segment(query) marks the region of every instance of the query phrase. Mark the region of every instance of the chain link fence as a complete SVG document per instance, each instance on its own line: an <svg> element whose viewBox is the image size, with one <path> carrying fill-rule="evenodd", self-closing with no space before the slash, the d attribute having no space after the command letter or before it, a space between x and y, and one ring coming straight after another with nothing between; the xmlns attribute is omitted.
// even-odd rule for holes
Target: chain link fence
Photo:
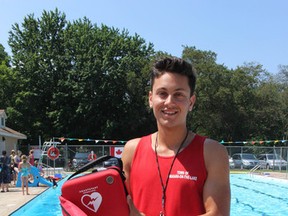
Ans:
<svg viewBox="0 0 288 216"><path fill-rule="evenodd" d="M256 162L254 165L251 161L252 166L247 166L246 165L246 169L250 169L259 170L265 172L272 171L283 172L287 174L288 174L288 163L287 165L288 157L288 147L281 147L249 146L226 146L228 153L230 157L230 169L241 169L245 168L245 166L240 166L242 167L237 166L236 167L239 155L243 155L252 154L256 157ZM231 163L235 163L233 164L231 166ZM243 165L243 161L242 164Z"/></svg>
<svg viewBox="0 0 288 216"><path fill-rule="evenodd" d="M91 160L105 155L111 155L115 156L120 155L119 157L121 156L123 149L124 145L96 145L98 146L92 145L70 145L64 144L66 145L57 145L57 147L60 151L60 153L59 157L55 160L53 160L49 159L45 154L42 159L42 163L49 167L63 167L65 171L74 171Z"/></svg>
<svg viewBox="0 0 288 216"><path fill-rule="evenodd" d="M287 161L288 159L288 147L270 147L252 146L226 146L229 155L231 158L234 154L239 153L247 153L254 154L256 157L262 154L275 154L280 156L285 160Z"/></svg>
<svg viewBox="0 0 288 216"><path fill-rule="evenodd" d="M43 163L51 167L62 167L66 171L74 171L78 169L78 168L91 160L91 153L94 160L93 153L97 158L106 155L110 155L117 156L118 154L120 158L122 153L124 145L72 145L64 144L66 145L58 145L57 147L60 151L60 156L54 161L46 157L42 158ZM227 152L231 158L236 154L253 154L257 159L261 159L259 155L268 154L277 155L281 158L282 162L288 162L288 147L276 147L254 146L226 146ZM264 170L287 172L287 165L268 167L264 165L260 168ZM239 169L239 167L235 168L230 166L231 169Z"/></svg>

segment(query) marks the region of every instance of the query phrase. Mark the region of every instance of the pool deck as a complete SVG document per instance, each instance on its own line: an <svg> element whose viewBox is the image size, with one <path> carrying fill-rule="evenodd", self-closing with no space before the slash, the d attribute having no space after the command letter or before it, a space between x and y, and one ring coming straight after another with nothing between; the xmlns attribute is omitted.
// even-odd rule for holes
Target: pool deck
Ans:
<svg viewBox="0 0 288 216"><path fill-rule="evenodd" d="M45 186L33 187L29 187L29 191L30 195L24 195L23 196L21 187L15 187L14 185L10 185L9 190L9 192L0 192L0 215L3 216L7 216L11 214L25 204L47 189L50 187Z"/></svg>
<svg viewBox="0 0 288 216"><path fill-rule="evenodd" d="M288 183L288 174L287 173L273 172L269 172L267 173L270 177L274 178L287 180Z"/></svg>
<svg viewBox="0 0 288 216"><path fill-rule="evenodd" d="M42 186L36 187L29 187L29 191L30 195L24 195L23 196L21 187L10 186L9 191L9 192L0 193L0 215L3 216L8 216L18 209L43 192L50 187L44 186L40 185ZM264 175L270 178L274 178L287 180L288 183L288 177L286 173L274 172L269 172L269 175Z"/></svg>

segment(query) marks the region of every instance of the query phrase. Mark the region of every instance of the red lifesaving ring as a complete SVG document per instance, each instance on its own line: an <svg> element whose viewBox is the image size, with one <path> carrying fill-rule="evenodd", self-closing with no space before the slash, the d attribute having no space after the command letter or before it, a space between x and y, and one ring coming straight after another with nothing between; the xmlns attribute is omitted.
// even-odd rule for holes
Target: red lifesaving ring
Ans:
<svg viewBox="0 0 288 216"><path fill-rule="evenodd" d="M58 148L54 147L50 147L48 150L47 154L50 159L54 160L58 158L60 153Z"/></svg>
<svg viewBox="0 0 288 216"><path fill-rule="evenodd" d="M88 156L88 160L91 161L92 160L96 160L97 157L95 153L93 154L90 153Z"/></svg>

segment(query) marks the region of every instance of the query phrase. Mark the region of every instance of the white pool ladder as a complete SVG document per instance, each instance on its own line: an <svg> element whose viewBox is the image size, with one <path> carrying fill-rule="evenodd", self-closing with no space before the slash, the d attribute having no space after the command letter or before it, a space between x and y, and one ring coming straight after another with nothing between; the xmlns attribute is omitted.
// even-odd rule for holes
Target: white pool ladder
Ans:
<svg viewBox="0 0 288 216"><path fill-rule="evenodd" d="M250 175L254 174L256 170L259 170L257 169L261 168L261 164L258 164L256 165L249 171Z"/></svg>
<svg viewBox="0 0 288 216"><path fill-rule="evenodd" d="M58 147L56 146L62 143L58 142L55 142L51 140L49 141L47 141L43 143L41 151L41 156L38 163L40 165L44 164L43 163L43 156L47 156L47 152L50 147Z"/></svg>

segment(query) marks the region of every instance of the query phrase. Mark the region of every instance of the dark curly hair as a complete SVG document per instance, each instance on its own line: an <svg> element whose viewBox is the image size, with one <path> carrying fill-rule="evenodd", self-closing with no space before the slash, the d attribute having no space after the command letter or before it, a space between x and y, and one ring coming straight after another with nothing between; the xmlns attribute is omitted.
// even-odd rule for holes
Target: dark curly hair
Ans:
<svg viewBox="0 0 288 216"><path fill-rule="evenodd" d="M164 58L159 60L154 63L151 74L150 80L151 84L151 88L153 87L155 78L157 78L167 72L181 74L179 75L187 76L188 78L188 83L191 91L191 95L193 95L195 90L196 84L196 71L191 64L184 60L180 58L172 57L166 57Z"/></svg>

